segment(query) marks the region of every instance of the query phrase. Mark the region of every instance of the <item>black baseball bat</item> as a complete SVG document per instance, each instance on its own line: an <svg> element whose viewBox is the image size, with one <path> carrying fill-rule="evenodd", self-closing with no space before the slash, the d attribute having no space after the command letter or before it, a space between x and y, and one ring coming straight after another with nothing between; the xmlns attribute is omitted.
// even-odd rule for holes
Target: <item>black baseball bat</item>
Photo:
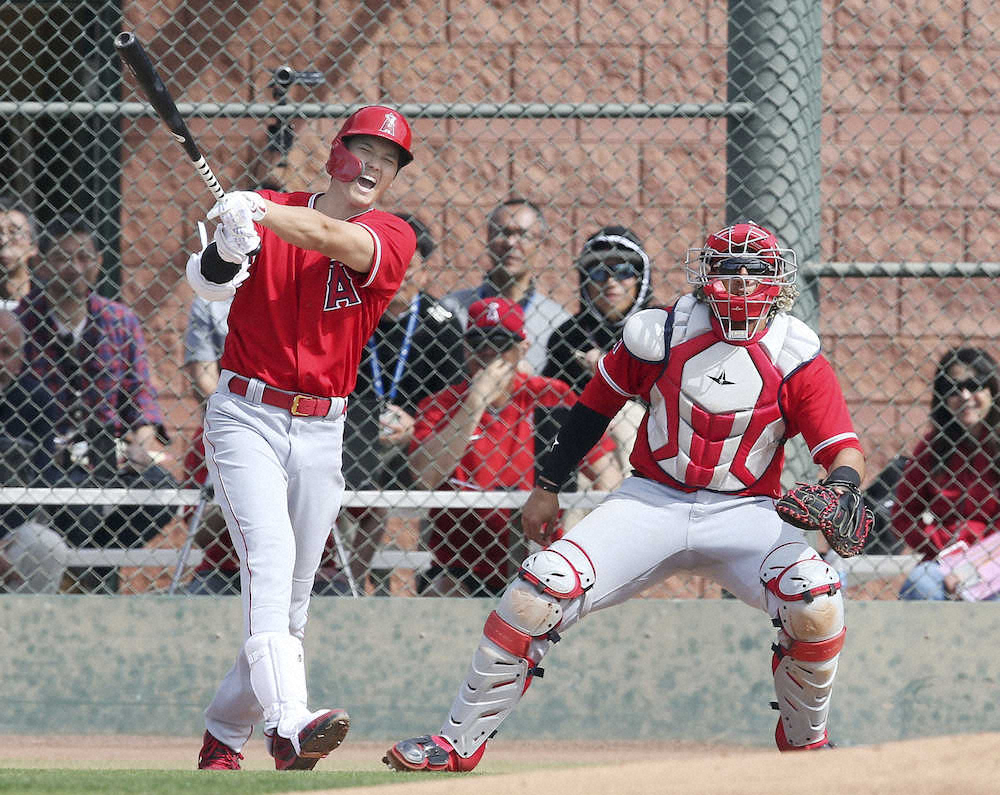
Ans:
<svg viewBox="0 0 1000 795"><path fill-rule="evenodd" d="M141 43L132 32L122 32L115 37L115 46L123 62L128 66L150 103L176 140L182 145L203 180L216 199L221 199L224 195L224 191L198 148L192 135L180 114L169 92L154 67Z"/></svg>

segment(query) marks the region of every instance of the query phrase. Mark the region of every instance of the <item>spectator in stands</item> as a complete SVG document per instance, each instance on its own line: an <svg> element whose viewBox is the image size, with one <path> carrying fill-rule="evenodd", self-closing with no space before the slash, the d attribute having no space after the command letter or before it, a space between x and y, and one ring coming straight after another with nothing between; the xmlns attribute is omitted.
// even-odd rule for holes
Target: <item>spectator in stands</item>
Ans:
<svg viewBox="0 0 1000 795"><path fill-rule="evenodd" d="M0 505L0 592L51 593L58 591L65 568L66 543L56 532L32 520L19 505ZM16 317L10 310L0 308L0 487L22 487L30 481L29 465L32 446L27 438L26 397L17 380L23 369L24 334Z"/></svg>
<svg viewBox="0 0 1000 795"><path fill-rule="evenodd" d="M94 289L100 271L101 255L88 222L78 216L58 219L42 236L36 282L16 310L26 333L24 373L20 376L32 410L28 434L34 445L37 486L137 488L175 488L173 477L155 462L165 454L157 445L168 440L149 371L143 334L136 314L121 303L99 296ZM170 506L116 505L106 513L101 506L67 505L54 510L50 520L71 545L105 548L139 546L154 537L174 514ZM117 575L112 568L80 573L83 590L117 590Z"/></svg>
<svg viewBox="0 0 1000 795"><path fill-rule="evenodd" d="M37 225L33 214L18 200L6 195L0 195L0 308L13 310L29 291L32 271L38 257L38 240Z"/></svg>
<svg viewBox="0 0 1000 795"><path fill-rule="evenodd" d="M216 389L220 373L218 362L222 354L228 330L228 314L232 300L210 302L196 295L191 304L184 340L184 369L189 377L193 394L198 402L199 416L203 416L206 400ZM239 562L229 538L227 526L218 504L213 501L205 507L194 540L203 552L202 558L186 588L188 593L197 595L218 594L239 594ZM207 479L204 444L202 438L203 427L199 421L184 461L185 480L193 487L205 488ZM193 509L184 515L189 522L193 514Z"/></svg>
<svg viewBox="0 0 1000 795"><path fill-rule="evenodd" d="M522 306L525 317L525 333L530 344L525 357L526 366L531 372L540 373L545 361L547 341L552 332L570 317L559 303L543 295L536 287L535 278L545 265L544 244L548 229L540 208L525 198L515 197L506 200L491 211L487 219L487 253L490 266L480 286L455 291L444 297L441 303L458 317L464 329L468 323L468 308L475 301L497 295Z"/></svg>
<svg viewBox="0 0 1000 795"><path fill-rule="evenodd" d="M344 473L348 489L410 489L413 484L407 454L413 436L414 418L420 401L461 379L464 352L462 330L457 318L428 292L434 277L426 262L437 247L426 224L411 214L395 213L412 227L417 239L417 249L407 271L407 275L362 354L357 383L349 401L344 450ZM382 541L388 512L380 507L342 510L341 519L347 514L356 522L350 554L352 575L363 591L372 558ZM348 592L341 574L329 589L317 577L317 593ZM384 584L375 581L376 592L384 592Z"/></svg>
<svg viewBox="0 0 1000 795"><path fill-rule="evenodd" d="M523 307L498 296L476 301L469 308L469 326L465 333L467 349L466 380L425 399L420 405L409 458L418 483L426 489L451 488L471 491L531 489L534 483L535 454L550 442L559 420L552 416L576 403L575 392L562 381L526 374L519 368L527 348ZM435 563L417 590L427 595L498 596L521 562L521 534L510 509L432 509L429 544ZM612 455L613 443L605 437L585 460L585 470L599 489L609 489L621 479Z"/></svg>
<svg viewBox="0 0 1000 795"><path fill-rule="evenodd" d="M946 576L935 558L941 550L958 541L971 544L996 531L1000 513L1000 391L995 360L986 351L968 346L948 351L940 360L934 380L928 433L916 447L904 470L893 512L893 528L922 559L910 573L900 591L900 599L952 599L958 582L952 575Z"/></svg>
<svg viewBox="0 0 1000 795"><path fill-rule="evenodd" d="M620 338L624 322L637 312L650 306L653 301L651 286L651 262L639 240L631 230L619 225L604 226L589 237L576 260L581 309L553 332L549 339L547 360L541 374L567 382L578 394L595 373L598 360ZM616 458L623 473L628 470L628 459L645 407L635 401L629 401L612 421L608 431L616 444Z"/></svg>

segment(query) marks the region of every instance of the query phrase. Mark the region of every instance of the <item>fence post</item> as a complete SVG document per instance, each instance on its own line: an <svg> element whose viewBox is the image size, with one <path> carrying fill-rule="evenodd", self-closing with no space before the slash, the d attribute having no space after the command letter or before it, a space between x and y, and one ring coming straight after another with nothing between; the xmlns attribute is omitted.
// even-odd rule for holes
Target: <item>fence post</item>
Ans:
<svg viewBox="0 0 1000 795"><path fill-rule="evenodd" d="M822 7L818 0L729 0L727 68L728 72L727 101L752 103L754 112L727 117L727 224L749 218L771 228L783 245L794 248L801 263L797 281L800 295L792 312L819 331L818 277L810 274L810 266L819 260L820 190ZM787 446L783 484L787 487L797 480L810 479L815 469L805 445L796 439Z"/></svg>
<svg viewBox="0 0 1000 795"><path fill-rule="evenodd" d="M729 0L728 102L750 102L756 110L743 116L728 116L726 223L749 218L772 228L782 243L795 249L800 259L799 288L802 293L794 313L816 328L818 324L817 279L809 274L809 265L817 262L820 250L820 188L822 8L818 0Z"/></svg>

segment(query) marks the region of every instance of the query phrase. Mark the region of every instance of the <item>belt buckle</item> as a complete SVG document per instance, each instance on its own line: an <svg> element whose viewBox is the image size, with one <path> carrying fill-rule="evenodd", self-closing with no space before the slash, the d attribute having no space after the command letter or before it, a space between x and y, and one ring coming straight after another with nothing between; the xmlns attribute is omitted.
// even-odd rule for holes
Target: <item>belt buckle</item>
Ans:
<svg viewBox="0 0 1000 795"><path fill-rule="evenodd" d="M293 397L289 412L294 416L312 416L312 413L300 412L298 408L300 399L312 397L310 396L301 394L297 394Z"/></svg>

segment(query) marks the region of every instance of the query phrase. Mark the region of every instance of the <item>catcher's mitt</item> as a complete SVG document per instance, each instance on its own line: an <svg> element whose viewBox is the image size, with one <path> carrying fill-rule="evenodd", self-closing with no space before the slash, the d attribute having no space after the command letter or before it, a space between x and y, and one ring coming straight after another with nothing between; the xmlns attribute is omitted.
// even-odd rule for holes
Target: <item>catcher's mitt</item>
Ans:
<svg viewBox="0 0 1000 795"><path fill-rule="evenodd" d="M780 498L776 504L776 511L785 522L804 530L821 532L835 552L842 557L850 557L862 551L874 522L874 515L864 504L859 488L853 483L831 480L816 484L800 484Z"/></svg>

